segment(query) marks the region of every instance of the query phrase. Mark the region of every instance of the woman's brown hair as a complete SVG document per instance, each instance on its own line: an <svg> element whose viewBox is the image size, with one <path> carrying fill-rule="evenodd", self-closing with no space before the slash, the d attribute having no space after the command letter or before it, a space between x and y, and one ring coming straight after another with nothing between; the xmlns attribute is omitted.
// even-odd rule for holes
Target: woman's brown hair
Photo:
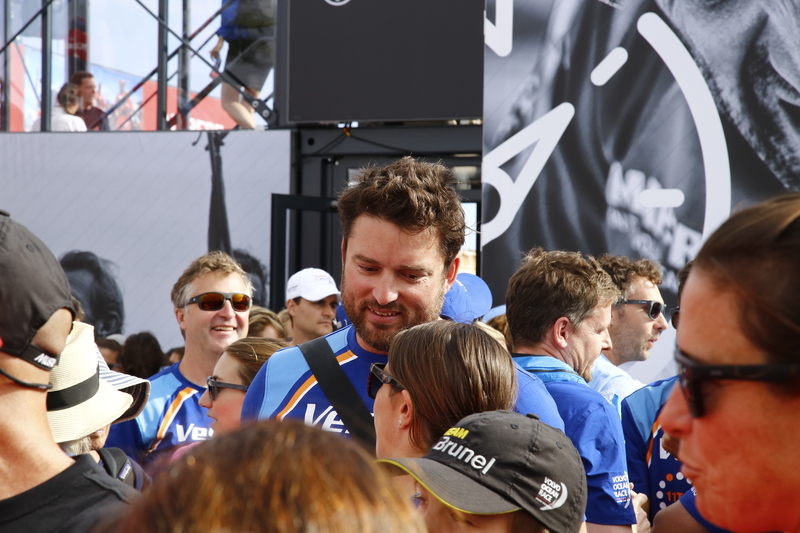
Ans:
<svg viewBox="0 0 800 533"><path fill-rule="evenodd" d="M797 279L800 274L800 193L788 193L736 212L712 234L703 246L694 261L693 272L702 271L711 277L720 289L733 291L740 300L741 326L743 334L777 363L800 363L800 284Z"/></svg>
<svg viewBox="0 0 800 533"><path fill-rule="evenodd" d="M392 342L388 357L389 372L408 390L414 409L410 432L411 445L426 452L446 431L464 417L475 413L512 408L517 398L517 384L515 367L508 351L488 333L473 325L441 320L417 326L399 333Z"/></svg>
<svg viewBox="0 0 800 533"><path fill-rule="evenodd" d="M278 314L271 310L259 306L254 305L250 308L248 337L260 337L267 326L273 327L278 334L278 339L283 339L287 337L284 325Z"/></svg>
<svg viewBox="0 0 800 533"><path fill-rule="evenodd" d="M244 385L250 385L258 372L265 362L270 357L277 351L288 346L288 342L272 339L256 337L246 337L230 344L225 350L227 354L239 363L239 374Z"/></svg>
<svg viewBox="0 0 800 533"><path fill-rule="evenodd" d="M124 532L182 533L263 532L286 533L424 533L425 527L409 499L401 496L386 473L364 452L349 440L296 421L268 420L204 441L154 480L153 484L131 508L114 530Z"/></svg>
<svg viewBox="0 0 800 533"><path fill-rule="evenodd" d="M78 86L72 83L65 83L58 92L57 97L57 101L62 108L66 109L74 106L78 104L78 99L80 95Z"/></svg>

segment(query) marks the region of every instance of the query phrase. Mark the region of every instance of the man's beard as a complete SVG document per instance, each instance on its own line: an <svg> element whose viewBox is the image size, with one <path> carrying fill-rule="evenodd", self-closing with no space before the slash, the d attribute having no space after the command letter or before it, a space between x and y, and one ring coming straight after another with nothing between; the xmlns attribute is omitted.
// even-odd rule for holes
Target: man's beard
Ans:
<svg viewBox="0 0 800 533"><path fill-rule="evenodd" d="M621 359L620 364L645 361L649 358L650 353L649 336L647 340L641 341L641 339L638 343L630 342L623 346L624 350L620 352L623 356Z"/></svg>
<svg viewBox="0 0 800 533"><path fill-rule="evenodd" d="M445 284L440 288L432 306L420 312L411 310L405 306L394 302L384 306L378 305L376 301L371 298L360 301L355 301L354 297L349 294L344 274L341 283L342 302L347 316L354 326L359 337L376 351L381 352L388 352L391 342L397 333L420 324L431 322L439 318L443 304L445 293ZM399 312L401 319L397 324L375 324L367 319L368 308L390 312Z"/></svg>
<svg viewBox="0 0 800 533"><path fill-rule="evenodd" d="M646 338L642 339L641 334L638 330L627 327L622 327L614 332L611 336L612 340L614 359L613 364L620 365L625 363L645 361L649 358L650 350L649 340L655 335L649 334Z"/></svg>

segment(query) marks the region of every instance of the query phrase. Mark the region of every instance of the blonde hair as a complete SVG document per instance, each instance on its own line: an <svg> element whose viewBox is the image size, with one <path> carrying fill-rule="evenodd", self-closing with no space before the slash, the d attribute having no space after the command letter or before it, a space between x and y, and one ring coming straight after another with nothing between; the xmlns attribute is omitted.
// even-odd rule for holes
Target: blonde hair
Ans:
<svg viewBox="0 0 800 533"><path fill-rule="evenodd" d="M203 442L165 471L130 509L115 530L127 533L146 531L157 533L219 533L237 531L260 531L276 533L422 533L426 530L420 516L407 499L398 492L389 476L363 451L349 440L293 420L282 421L270 420L257 423Z"/></svg>
<svg viewBox="0 0 800 533"><path fill-rule="evenodd" d="M249 277L238 262L226 253L219 251L214 251L195 259L181 275L172 288L171 295L172 302L175 308L184 307L191 296L192 282L199 277L212 273L224 275L231 274L239 274L244 282L248 296L253 296L253 286Z"/></svg>

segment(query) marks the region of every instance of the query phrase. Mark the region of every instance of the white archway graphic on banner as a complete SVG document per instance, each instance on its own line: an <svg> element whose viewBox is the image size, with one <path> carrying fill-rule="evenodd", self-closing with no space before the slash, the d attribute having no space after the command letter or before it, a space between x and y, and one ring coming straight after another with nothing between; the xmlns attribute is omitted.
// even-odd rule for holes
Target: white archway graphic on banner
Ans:
<svg viewBox="0 0 800 533"><path fill-rule="evenodd" d="M727 145L720 116L710 91L697 65L679 38L659 16L653 13L645 13L638 19L637 29L664 62L676 81L689 107L700 142L704 164L706 199L703 235L703 241L729 216L731 207L731 176ZM496 189L500 199L500 207L494 219L483 224L481 235L481 248L500 236L511 226L531 189L575 113L574 106L569 103L562 103L484 155L482 167L482 180ZM510 44L513 39L513 17L504 12L514 3L510 0L497 0L497 26L487 21L486 45L502 56L511 52ZM647 191L646 197L640 199L650 206L667 205L673 206L683 198L671 189L663 189L656 198L653 191ZM534 144L536 145L516 179L512 179L501 166ZM611 63L607 71L601 68L599 78L603 83L621 67L627 57L616 47L601 63ZM502 27L500 11L504 11ZM498 35L503 29L508 33Z"/></svg>

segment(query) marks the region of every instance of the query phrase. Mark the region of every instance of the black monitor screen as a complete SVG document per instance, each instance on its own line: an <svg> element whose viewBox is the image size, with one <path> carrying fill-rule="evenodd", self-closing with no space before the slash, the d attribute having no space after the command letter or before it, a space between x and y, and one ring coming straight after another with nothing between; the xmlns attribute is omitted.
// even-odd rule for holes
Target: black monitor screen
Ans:
<svg viewBox="0 0 800 533"><path fill-rule="evenodd" d="M286 105L288 122L325 122L435 120L474 118L482 115L484 0L289 0L284 3L286 30Z"/></svg>

